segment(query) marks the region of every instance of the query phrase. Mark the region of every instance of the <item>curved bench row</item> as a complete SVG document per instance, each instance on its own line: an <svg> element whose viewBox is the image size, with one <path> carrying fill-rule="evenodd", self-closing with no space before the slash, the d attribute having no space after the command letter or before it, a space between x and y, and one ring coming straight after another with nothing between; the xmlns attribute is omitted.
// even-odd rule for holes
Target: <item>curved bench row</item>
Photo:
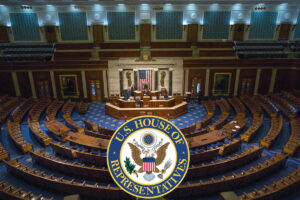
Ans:
<svg viewBox="0 0 300 200"><path fill-rule="evenodd" d="M272 183L271 185L265 186L264 187L260 189L256 189L252 192L242 194L239 198L241 200L267 200L278 199L281 197L286 195L290 191L294 189L298 189L300 184L300 167L296 169L291 173L277 181Z"/></svg>
<svg viewBox="0 0 300 200"><path fill-rule="evenodd" d="M19 188L14 187L14 186L9 184L4 181L0 181L0 193L1 199L10 200L53 200L53 198L47 198L40 195L33 194L32 192L28 192L23 190Z"/></svg>
<svg viewBox="0 0 300 200"><path fill-rule="evenodd" d="M11 122L10 120L7 120L7 124L8 132L11 138L20 151L25 154L27 152L33 150L33 145L28 143L23 137L22 132L21 134L20 124L15 122Z"/></svg>
<svg viewBox="0 0 300 200"><path fill-rule="evenodd" d="M284 166L287 156L279 154L274 154L276 155L265 161L264 162L252 167L246 171L243 171L237 174L234 173L230 176L223 177L217 180L213 179L206 181L201 181L201 179L199 183L192 183L186 182L186 184L181 185L175 190L167 196L172 199L176 199L192 197L198 197L202 194L209 194L222 191L226 191L234 189L243 185L249 184L267 175Z"/></svg>
<svg viewBox="0 0 300 200"><path fill-rule="evenodd" d="M290 155L294 155L299 147L300 147L300 119L291 119L290 123L291 129L291 133L290 137L288 141L282 149L282 151Z"/></svg>
<svg viewBox="0 0 300 200"><path fill-rule="evenodd" d="M11 173L33 184L34 184L61 192L65 194L78 194L89 197L100 197L104 199L135 199L117 187L111 187L111 185L100 186L97 183L93 185L91 184L87 184L85 181L81 183L77 182L73 180L67 180L62 177L58 177L44 173L44 172L33 169L26 165L16 159L9 161L4 161L7 166L7 170Z"/></svg>
<svg viewBox="0 0 300 200"><path fill-rule="evenodd" d="M46 117L48 121L55 120L56 118L56 116L59 110L62 106L65 103L62 101L60 101L56 99L57 100L52 101L52 102L48 107L46 110L46 115L47 115Z"/></svg>
<svg viewBox="0 0 300 200"><path fill-rule="evenodd" d="M271 120L271 126L266 136L261 140L260 141L260 145L269 149L280 133L282 129L283 125L283 117L281 116L279 117L273 117Z"/></svg>

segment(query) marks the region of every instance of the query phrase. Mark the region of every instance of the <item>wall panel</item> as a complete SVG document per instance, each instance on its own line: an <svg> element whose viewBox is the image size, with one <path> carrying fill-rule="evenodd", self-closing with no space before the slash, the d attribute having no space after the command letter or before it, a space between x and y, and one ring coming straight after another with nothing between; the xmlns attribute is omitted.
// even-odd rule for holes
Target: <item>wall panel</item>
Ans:
<svg viewBox="0 0 300 200"><path fill-rule="evenodd" d="M187 27L187 42L191 42L192 45L195 45L197 43L198 39L198 24L189 24Z"/></svg>
<svg viewBox="0 0 300 200"><path fill-rule="evenodd" d="M209 87L209 95L212 96L212 92L214 85L214 81L215 73L231 73L231 77L230 90L230 96L233 95L234 91L234 88L236 76L236 70L234 69L213 69L211 70L210 70Z"/></svg>
<svg viewBox="0 0 300 200"><path fill-rule="evenodd" d="M204 69L191 69L189 70L188 81L188 91L191 91L192 89L193 80L195 82L199 81L201 85L201 93L203 97L204 95L205 82L206 76L206 70Z"/></svg>
<svg viewBox="0 0 300 200"><path fill-rule="evenodd" d="M240 71L239 84L238 91L238 95L244 94L248 94L252 95L254 92L255 83L256 79L257 70L255 69L241 69ZM243 86L243 81L245 84L245 81L247 81L246 83L250 84L248 85L250 86ZM246 88L243 88L244 87Z"/></svg>
<svg viewBox="0 0 300 200"><path fill-rule="evenodd" d="M258 93L263 94L267 94L269 90L270 83L272 71L272 69L262 69L261 72L259 84Z"/></svg>
<svg viewBox="0 0 300 200"><path fill-rule="evenodd" d="M156 15L156 39L160 40L161 39L182 39L183 27L183 12L157 12Z"/></svg>
<svg viewBox="0 0 300 200"><path fill-rule="evenodd" d="M108 28L108 34L109 40L134 40L135 38L135 13L133 12L108 12L107 14Z"/></svg>
<svg viewBox="0 0 300 200"><path fill-rule="evenodd" d="M103 32L103 25L93 25L93 37L95 45L99 46L102 42L103 44L104 39Z"/></svg>
<svg viewBox="0 0 300 200"><path fill-rule="evenodd" d="M59 76L62 75L77 75L77 82L79 94L79 99L83 99L83 90L82 81L81 72L79 71L58 71L54 72L55 77L55 81L56 85L57 93L58 98L62 98L62 94L61 89L60 80Z"/></svg>
<svg viewBox="0 0 300 200"><path fill-rule="evenodd" d="M270 12L259 11L255 12L252 12L251 17L250 28L249 35L249 39L273 39L276 26L276 22L278 13L276 12Z"/></svg>
<svg viewBox="0 0 300 200"><path fill-rule="evenodd" d="M1 84L0 91L0 95L5 95L14 96L16 95L14 87L12 78L11 73L12 72L1 72L0 75L0 86Z"/></svg>
<svg viewBox="0 0 300 200"><path fill-rule="evenodd" d="M28 72L17 72L18 84L19 82L19 87L21 94L22 97L32 97L32 93L29 77Z"/></svg>
<svg viewBox="0 0 300 200"><path fill-rule="evenodd" d="M230 12L220 11L208 11L204 12L204 18L203 35L203 39L228 39L229 34L230 16Z"/></svg>
<svg viewBox="0 0 300 200"><path fill-rule="evenodd" d="M49 96L52 97L53 97L53 93L52 84L51 80L50 73L49 71L35 71L34 70L33 75L36 91L37 97L40 98L43 93L39 87L39 84L40 82L44 82L48 83L49 87L49 94L50 92Z"/></svg>
<svg viewBox="0 0 300 200"><path fill-rule="evenodd" d="M103 76L102 71L86 71L85 73L86 77L87 87L88 94L90 94L91 93L90 88L88 84L90 80L98 80L100 81L101 95L101 100L105 99L104 98L104 87ZM89 100L91 100L90 97L89 95Z"/></svg>
<svg viewBox="0 0 300 200"><path fill-rule="evenodd" d="M57 42L56 27L54 26L45 26L44 29L45 33L46 41L50 43L54 43Z"/></svg>
<svg viewBox="0 0 300 200"><path fill-rule="evenodd" d="M38 20L37 15L36 13L10 13L10 18L13 32L14 40L19 41L39 41L41 40L40 35Z"/></svg>
<svg viewBox="0 0 300 200"><path fill-rule="evenodd" d="M9 36L8 31L6 26L1 26L0 24L0 43L3 42L4 43L8 43L9 41Z"/></svg>
<svg viewBox="0 0 300 200"><path fill-rule="evenodd" d="M59 13L59 21L60 25L61 39L64 40L88 40L87 24L86 13L84 12L71 12L67 13Z"/></svg>
<svg viewBox="0 0 300 200"><path fill-rule="evenodd" d="M150 46L151 40L151 24L141 24L140 27L140 38L141 46Z"/></svg>

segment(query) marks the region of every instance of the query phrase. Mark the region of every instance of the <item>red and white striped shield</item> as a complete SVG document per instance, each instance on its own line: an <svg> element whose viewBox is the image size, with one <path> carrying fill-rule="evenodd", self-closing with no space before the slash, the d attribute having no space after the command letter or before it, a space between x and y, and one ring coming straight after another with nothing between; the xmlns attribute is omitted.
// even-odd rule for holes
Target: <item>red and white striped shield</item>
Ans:
<svg viewBox="0 0 300 200"><path fill-rule="evenodd" d="M143 171L149 172L153 172L155 169L155 158L143 158Z"/></svg>

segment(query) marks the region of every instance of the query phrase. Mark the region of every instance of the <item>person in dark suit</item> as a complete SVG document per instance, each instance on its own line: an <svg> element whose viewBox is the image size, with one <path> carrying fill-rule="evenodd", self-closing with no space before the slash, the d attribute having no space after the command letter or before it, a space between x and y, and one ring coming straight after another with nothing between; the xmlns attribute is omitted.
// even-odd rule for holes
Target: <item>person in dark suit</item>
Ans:
<svg viewBox="0 0 300 200"><path fill-rule="evenodd" d="M202 97L201 92L199 89L197 96L198 96L198 104L201 104Z"/></svg>
<svg viewBox="0 0 300 200"><path fill-rule="evenodd" d="M131 86L130 91L131 94L129 95L134 96L134 92L136 89L135 90L135 85L134 82Z"/></svg>
<svg viewBox="0 0 300 200"><path fill-rule="evenodd" d="M144 96L149 96L150 94L149 90L147 89L145 89L144 92Z"/></svg>

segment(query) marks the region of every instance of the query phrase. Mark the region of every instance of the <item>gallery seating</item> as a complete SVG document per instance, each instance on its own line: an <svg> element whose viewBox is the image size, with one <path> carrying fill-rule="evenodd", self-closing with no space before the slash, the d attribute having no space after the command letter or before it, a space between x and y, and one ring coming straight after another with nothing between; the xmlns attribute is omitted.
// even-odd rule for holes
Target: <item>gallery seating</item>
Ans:
<svg viewBox="0 0 300 200"><path fill-rule="evenodd" d="M273 183L269 185L266 185L260 189L256 189L252 192L244 193L240 196L239 197L240 200L264 200L281 199L285 199L284 196L288 194L290 192L294 190L299 188L300 180L300 167L296 168L293 172Z"/></svg>
<svg viewBox="0 0 300 200"><path fill-rule="evenodd" d="M276 139L280 133L282 129L283 125L283 117L281 116L279 117L273 117L271 120L271 126L266 136L261 140L260 141L260 145L269 149L270 147Z"/></svg>
<svg viewBox="0 0 300 200"><path fill-rule="evenodd" d="M53 200L53 198L47 198L42 196L41 194L39 195L34 194L30 191L25 191L19 188L14 187L13 185L9 184L2 180L0 180L0 193L1 199L10 200Z"/></svg>
<svg viewBox="0 0 300 200"><path fill-rule="evenodd" d="M25 154L27 152L33 150L33 145L28 143L23 137L22 133L21 132L20 124L16 122L12 122L9 120L7 120L7 124L8 132L10 137L21 152Z"/></svg>
<svg viewBox="0 0 300 200"><path fill-rule="evenodd" d="M297 150L300 146L300 119L291 119L290 121L291 133L290 137L288 141L282 149L283 152L293 156L296 152Z"/></svg>

